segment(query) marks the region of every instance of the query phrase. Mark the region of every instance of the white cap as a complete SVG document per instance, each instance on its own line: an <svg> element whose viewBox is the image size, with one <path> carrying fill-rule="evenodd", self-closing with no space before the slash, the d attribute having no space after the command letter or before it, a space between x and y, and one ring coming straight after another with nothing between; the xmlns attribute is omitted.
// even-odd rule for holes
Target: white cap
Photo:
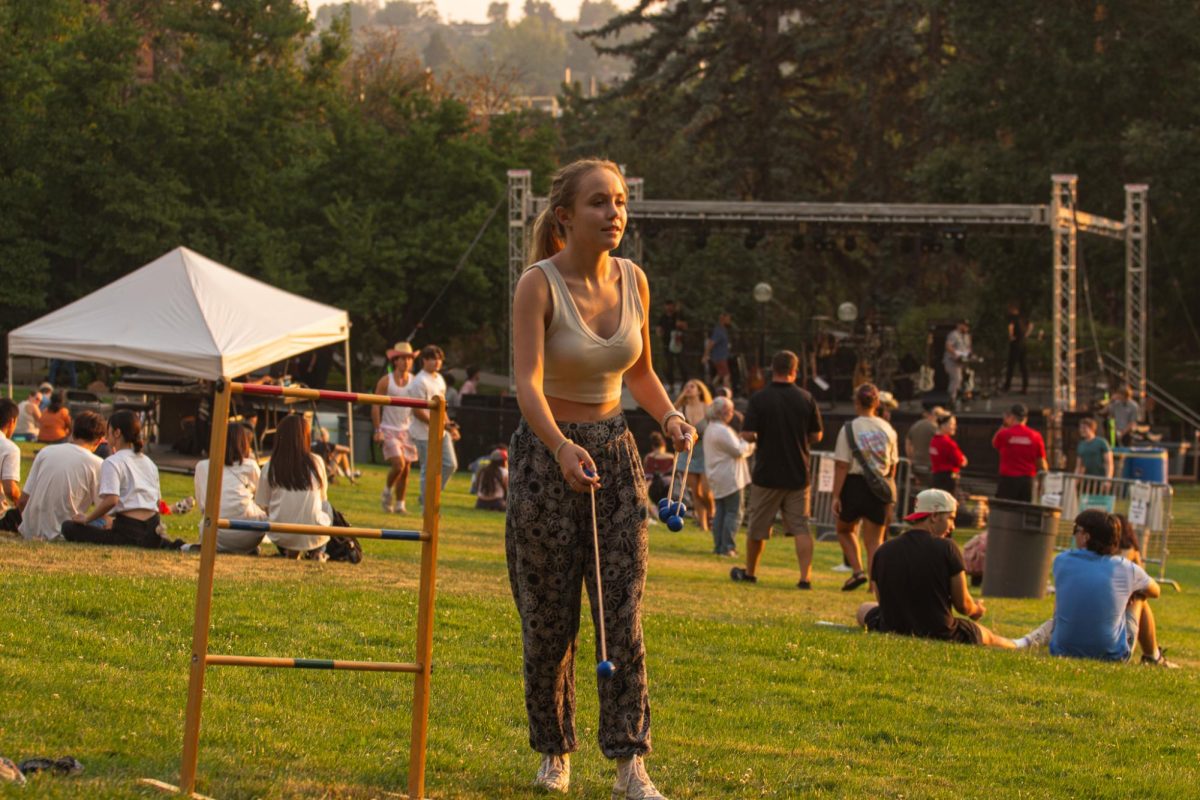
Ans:
<svg viewBox="0 0 1200 800"><path fill-rule="evenodd" d="M935 513L954 513L957 508L957 502L953 495L943 490L937 489L928 489L920 492L917 496L913 513L905 517L905 521L917 521Z"/></svg>

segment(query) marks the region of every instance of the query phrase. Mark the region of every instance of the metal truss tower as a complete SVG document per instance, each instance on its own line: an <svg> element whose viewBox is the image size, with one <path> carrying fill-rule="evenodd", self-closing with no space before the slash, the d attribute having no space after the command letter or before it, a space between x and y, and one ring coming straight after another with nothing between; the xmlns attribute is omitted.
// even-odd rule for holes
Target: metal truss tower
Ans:
<svg viewBox="0 0 1200 800"><path fill-rule="evenodd" d="M515 390L514 353L512 343L513 320L512 315L512 303L517 283L526 264L528 245L527 235L531 218L532 192L530 170L509 170L507 174L508 186L508 334L508 371L510 392Z"/></svg>
<svg viewBox="0 0 1200 800"><path fill-rule="evenodd" d="M1148 186L1144 184L1125 185L1126 201L1125 218L1126 250L1125 365L1126 379L1132 387L1140 404L1144 407L1148 381L1146 355L1147 332L1146 325L1148 282Z"/></svg>

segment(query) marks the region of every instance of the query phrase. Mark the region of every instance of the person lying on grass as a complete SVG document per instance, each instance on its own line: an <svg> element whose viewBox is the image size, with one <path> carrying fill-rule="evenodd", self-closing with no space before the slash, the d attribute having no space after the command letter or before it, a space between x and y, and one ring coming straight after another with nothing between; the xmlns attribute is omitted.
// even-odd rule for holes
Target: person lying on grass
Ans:
<svg viewBox="0 0 1200 800"><path fill-rule="evenodd" d="M878 602L862 603L857 612L857 621L871 631L888 632L941 640L1011 649L1016 646L1012 640L999 636L977 622L986 612L984 606L974 600L969 592L962 554L958 546L951 538L957 506L955 498L944 490L928 489L917 495L914 512L905 518L914 526L900 536L880 545L872 561L870 577ZM967 617L956 617L952 609Z"/></svg>
<svg viewBox="0 0 1200 800"><path fill-rule="evenodd" d="M1059 554L1054 561L1055 609L1053 618L1017 642L1019 646L1049 644L1051 655L1124 662L1131 660L1136 644L1142 648L1141 664L1171 668L1179 666L1167 660L1158 644L1155 619L1148 600L1160 597L1160 587L1140 565L1122 555L1122 534L1128 524L1121 517L1096 509L1087 509L1075 518L1074 533L1076 548Z"/></svg>

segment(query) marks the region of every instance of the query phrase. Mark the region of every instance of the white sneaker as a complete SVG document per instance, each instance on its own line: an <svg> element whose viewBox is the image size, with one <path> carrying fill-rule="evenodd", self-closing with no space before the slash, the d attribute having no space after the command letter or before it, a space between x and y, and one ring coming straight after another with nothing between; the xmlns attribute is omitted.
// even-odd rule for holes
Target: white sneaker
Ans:
<svg viewBox="0 0 1200 800"><path fill-rule="evenodd" d="M399 514L407 514L408 512L406 506L405 501L401 500L393 509L393 512Z"/></svg>
<svg viewBox="0 0 1200 800"><path fill-rule="evenodd" d="M393 502L392 493L385 489L381 494L381 505L384 512L389 513L393 513Z"/></svg>
<svg viewBox="0 0 1200 800"><path fill-rule="evenodd" d="M851 567L843 563L831 567L831 572L851 572L853 571Z"/></svg>
<svg viewBox="0 0 1200 800"><path fill-rule="evenodd" d="M634 756L626 759L618 759L617 764L617 777L611 795L612 800L667 800L664 796L658 791L647 775L641 756Z"/></svg>
<svg viewBox="0 0 1200 800"><path fill-rule="evenodd" d="M565 793L569 790L570 772L570 765L569 754L561 755L543 755L542 760L534 784L550 792Z"/></svg>

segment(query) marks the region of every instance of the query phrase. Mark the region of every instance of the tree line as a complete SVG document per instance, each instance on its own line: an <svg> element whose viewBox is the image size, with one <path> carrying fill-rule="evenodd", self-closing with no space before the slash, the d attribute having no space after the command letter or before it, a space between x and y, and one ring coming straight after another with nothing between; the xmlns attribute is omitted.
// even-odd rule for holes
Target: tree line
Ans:
<svg viewBox="0 0 1200 800"><path fill-rule="evenodd" d="M1121 219L1124 183L1150 183L1151 375L1197 405L1199 275L1187 261L1200 222L1189 211L1200 192L1199 82L1189 79L1200 64L1200 14L1184 0L957 3L946 0L675 0L643 0L626 12L585 1L578 21L554 23L548 4L529 2L515 25L498 6L478 39L491 60L471 60L422 3L359 4L313 21L300 3L275 0L0 0L0 319L7 330L61 305L181 244L277 285L350 310L359 360L409 332L443 286L470 239L504 193L506 168L531 168L541 192L556 163L584 154L609 156L646 181L648 198L974 203L1049 203L1051 173L1077 173L1082 209ZM897 330L908 352L918 351L929 319L964 313L974 318L978 340L1000 354L1004 306L1016 300L1041 324L1050 319L1050 237L968 240L936 249L886 231L867 231L830 249L814 247L822 230L767 231L644 227L645 261L656 299L672 294L702 320L727 307L745 328L758 324L750 287L764 279L776 288L766 325L800 335L846 300ZM449 344L452 358L504 367L506 343L506 230L493 223L420 337ZM514 107L509 98L541 87L514 84L496 64L504 40L522 26L556 28L567 49L623 66L600 81L596 98L579 75L561 85L561 63L544 74L564 109L561 118ZM1124 282L1120 245L1081 238L1080 347L1120 351Z"/></svg>

